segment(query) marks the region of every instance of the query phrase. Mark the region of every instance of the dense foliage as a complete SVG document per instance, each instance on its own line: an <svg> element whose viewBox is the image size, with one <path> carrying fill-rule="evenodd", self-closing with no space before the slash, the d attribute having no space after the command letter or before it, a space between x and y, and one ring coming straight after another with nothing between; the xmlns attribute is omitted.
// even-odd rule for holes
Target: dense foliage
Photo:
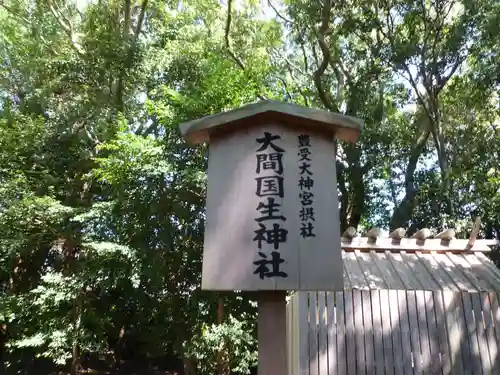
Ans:
<svg viewBox="0 0 500 375"><path fill-rule="evenodd" d="M168 356L181 358L187 374L244 373L255 364L254 304L247 294L206 293L199 290L204 212L206 148L189 148L179 135L178 123L266 98L281 100L361 117L366 124L358 144L339 144L337 161L342 229L350 225L362 230L375 224L387 229L403 226L413 231L425 226L437 230L452 225L467 233L468 222L481 215L485 237L498 237L500 229L500 33L500 4L494 0L288 0L284 1L216 0L107 0L75 2L63 0L0 0L0 373L21 373L30 369L37 357L77 373L94 358L116 368L135 358L143 361Z"/></svg>

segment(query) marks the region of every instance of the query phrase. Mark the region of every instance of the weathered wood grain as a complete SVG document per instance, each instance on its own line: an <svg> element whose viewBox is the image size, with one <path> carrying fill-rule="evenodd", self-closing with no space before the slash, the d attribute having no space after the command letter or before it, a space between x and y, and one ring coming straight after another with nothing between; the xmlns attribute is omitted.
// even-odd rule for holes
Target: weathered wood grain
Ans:
<svg viewBox="0 0 500 375"><path fill-rule="evenodd" d="M370 296L370 292L365 290L361 292L362 302L363 316L364 338L365 349L366 363L366 371L367 375L376 375L375 359L374 338L372 315L372 305Z"/></svg>
<svg viewBox="0 0 500 375"><path fill-rule="evenodd" d="M362 375L366 375L365 348L363 315L361 290L354 290L353 293L354 328L355 339L356 353L356 369L357 374Z"/></svg>
<svg viewBox="0 0 500 375"><path fill-rule="evenodd" d="M319 358L319 362L318 366L320 375L328 375L328 349L327 345L328 335L328 328L326 318L327 311L326 310L326 292L317 292L319 325L318 338L319 350L318 354Z"/></svg>
<svg viewBox="0 0 500 375"><path fill-rule="evenodd" d="M395 374L394 369L395 362L394 357L393 343L391 327L390 311L389 306L390 302L389 298L389 294L387 290L380 290L380 302L382 322L382 336L384 352L385 373L391 375Z"/></svg>
<svg viewBox="0 0 500 375"><path fill-rule="evenodd" d="M337 337L337 355L338 375L347 375L347 355L346 322L345 312L344 297L345 292L335 292L336 300L335 298L336 306L336 315L337 331L336 329Z"/></svg>
<svg viewBox="0 0 500 375"><path fill-rule="evenodd" d="M337 348L337 334L338 316L336 316L336 309L337 309L335 297L335 292L327 292L326 295L327 323L327 350L328 368L327 375L337 375L338 371L338 367L337 365L338 361Z"/></svg>
<svg viewBox="0 0 500 375"><path fill-rule="evenodd" d="M318 325L317 296L317 292L308 292L309 300L309 361L310 375L319 375L319 356L318 333Z"/></svg>
<svg viewBox="0 0 500 375"><path fill-rule="evenodd" d="M347 365L347 373L351 374L356 372L356 350L354 330L354 319L353 296L353 292L344 292L344 299L346 334L346 343Z"/></svg>
<svg viewBox="0 0 500 375"><path fill-rule="evenodd" d="M372 306L372 319L373 329L374 347L376 375L380 375L385 374L385 365L384 352L382 319L380 303L380 291L374 290L369 292Z"/></svg>

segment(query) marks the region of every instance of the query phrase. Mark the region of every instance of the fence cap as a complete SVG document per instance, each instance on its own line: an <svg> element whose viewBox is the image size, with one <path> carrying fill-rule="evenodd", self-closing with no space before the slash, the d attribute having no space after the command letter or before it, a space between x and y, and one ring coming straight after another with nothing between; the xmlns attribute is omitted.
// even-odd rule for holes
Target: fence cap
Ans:
<svg viewBox="0 0 500 375"><path fill-rule="evenodd" d="M263 100L258 102L246 105L239 108L223 112L180 124L181 133L190 143L197 144L210 141L211 135L225 131L273 122L291 127L302 128L306 127L312 130L317 130L330 133L339 139L354 143L357 139L363 126L362 119L320 109L310 108L289 103L271 100Z"/></svg>

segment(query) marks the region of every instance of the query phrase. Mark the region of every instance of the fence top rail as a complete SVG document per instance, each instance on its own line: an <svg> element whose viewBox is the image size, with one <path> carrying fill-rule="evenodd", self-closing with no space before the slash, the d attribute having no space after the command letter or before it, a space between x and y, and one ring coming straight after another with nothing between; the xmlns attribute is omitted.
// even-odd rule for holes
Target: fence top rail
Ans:
<svg viewBox="0 0 500 375"><path fill-rule="evenodd" d="M423 252L468 252L472 253L477 252L487 252L491 250L491 246L496 246L500 245L499 240L476 240L473 245L469 245L469 240L465 239L447 239L435 238L429 239L407 238L383 238L361 237L348 238L342 236L341 241L341 247L346 251L358 250L369 251L401 251L414 252L418 251Z"/></svg>
<svg viewBox="0 0 500 375"><path fill-rule="evenodd" d="M429 228L422 228L408 238L406 228L398 228L389 233L388 237L382 237L380 228L375 227L367 231L364 237L356 237L357 231L355 227L348 227L341 236L341 245L342 249L347 251L356 249L361 250L386 251L431 252L486 252L491 250L490 246L500 246L500 241L495 239L476 239L480 232L481 220L478 216L472 226L471 231L468 239L459 239L455 238L456 232L453 228L447 229L435 234Z"/></svg>

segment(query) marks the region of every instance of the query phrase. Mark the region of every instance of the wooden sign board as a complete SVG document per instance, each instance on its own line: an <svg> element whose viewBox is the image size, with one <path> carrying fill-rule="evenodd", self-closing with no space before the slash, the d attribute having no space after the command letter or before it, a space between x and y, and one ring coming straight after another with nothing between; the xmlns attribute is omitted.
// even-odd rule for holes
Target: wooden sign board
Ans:
<svg viewBox="0 0 500 375"><path fill-rule="evenodd" d="M343 290L343 271L336 177L334 133L318 132L318 128L308 128L302 118L303 126L291 126L275 117L261 116L251 125L210 135L205 235L203 259L202 288L210 290Z"/></svg>

